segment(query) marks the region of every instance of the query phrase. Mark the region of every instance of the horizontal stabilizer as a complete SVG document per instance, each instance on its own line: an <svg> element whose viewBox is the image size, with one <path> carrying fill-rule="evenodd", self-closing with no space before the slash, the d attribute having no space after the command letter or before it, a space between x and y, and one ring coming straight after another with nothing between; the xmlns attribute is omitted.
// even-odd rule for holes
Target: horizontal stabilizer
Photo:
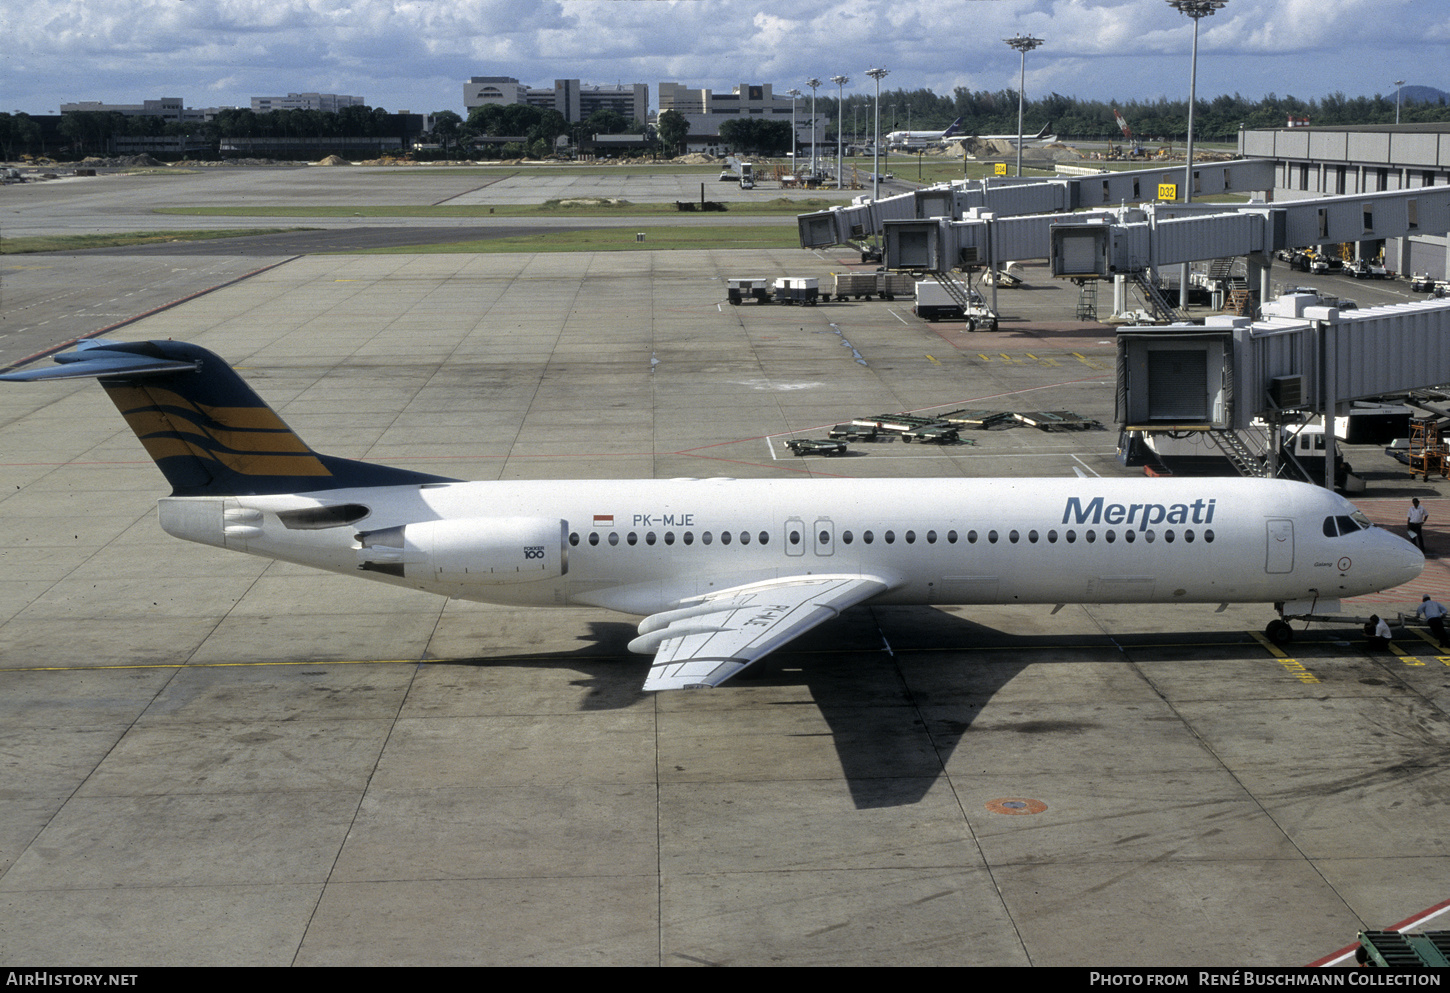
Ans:
<svg viewBox="0 0 1450 993"><path fill-rule="evenodd" d="M127 378L183 372L197 372L201 362L196 359L174 359L115 348L122 343L106 339L79 342L76 351L54 355L56 362L62 364L57 368L39 368L0 376L0 380L21 382L122 376Z"/></svg>
<svg viewBox="0 0 1450 993"><path fill-rule="evenodd" d="M297 493L350 488L454 482L443 477L324 455L313 451L224 360L204 348L173 340L129 342L99 339L79 343L75 350L53 356L59 366L1 375L0 380L21 382L97 378L173 488L172 496L228 496Z"/></svg>

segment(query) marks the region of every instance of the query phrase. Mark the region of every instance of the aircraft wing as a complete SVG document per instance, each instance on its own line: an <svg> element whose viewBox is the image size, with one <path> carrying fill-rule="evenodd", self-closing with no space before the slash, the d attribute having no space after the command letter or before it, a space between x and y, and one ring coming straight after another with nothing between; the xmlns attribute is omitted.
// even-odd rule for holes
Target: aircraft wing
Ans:
<svg viewBox="0 0 1450 993"><path fill-rule="evenodd" d="M849 607L889 589L893 583L881 577L857 575L799 575L745 585L695 598L681 608L648 616L639 626L640 636L630 643L630 650L646 654L654 652L655 658L643 688L647 691L716 686L764 656Z"/></svg>

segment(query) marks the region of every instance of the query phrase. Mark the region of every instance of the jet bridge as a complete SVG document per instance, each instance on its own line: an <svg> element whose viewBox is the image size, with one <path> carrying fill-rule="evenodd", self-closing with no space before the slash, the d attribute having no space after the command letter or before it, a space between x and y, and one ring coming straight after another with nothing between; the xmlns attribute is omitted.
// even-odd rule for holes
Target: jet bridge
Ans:
<svg viewBox="0 0 1450 993"><path fill-rule="evenodd" d="M800 215L797 220L802 248L821 248L858 241L881 234L884 221L941 217L960 220L974 209L989 211L1000 217L1072 211L1155 201L1164 193L1176 199L1184 168L1157 168L1045 179L993 178L976 181L956 181L874 201L860 196L853 204ZM1195 196L1266 191L1274 186L1274 162L1265 158L1201 164L1195 167Z"/></svg>
<svg viewBox="0 0 1450 993"><path fill-rule="evenodd" d="M1287 426L1301 425L1314 416L1324 416L1325 485L1333 485L1334 417L1345 414L1353 401L1450 383L1450 301L1437 300L1347 311L1318 306L1316 296L1290 295L1274 302L1266 319L1211 317L1202 325L1123 329L1118 335L1116 418L1124 432L1157 433L1204 432L1245 475L1285 475L1292 465L1280 459L1279 446L1268 442Z"/></svg>

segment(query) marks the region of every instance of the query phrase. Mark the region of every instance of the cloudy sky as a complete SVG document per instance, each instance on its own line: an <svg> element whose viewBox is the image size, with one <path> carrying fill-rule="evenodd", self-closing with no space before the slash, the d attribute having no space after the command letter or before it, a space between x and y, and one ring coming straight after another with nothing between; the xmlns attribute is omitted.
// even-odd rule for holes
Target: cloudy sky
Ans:
<svg viewBox="0 0 1450 993"><path fill-rule="evenodd" d="M129 104L161 96L181 96L189 107L248 106L251 97L310 91L352 94L390 110L462 110L462 82L472 75L509 75L536 87L564 77L602 84L646 82L654 106L660 80L727 91L738 82L770 82L783 91L813 76L849 75L849 91L869 92L868 66L888 67L884 88L1015 90L1020 58L1002 40L1021 31L1046 40L1027 60L1027 92L1120 100L1186 97L1193 22L1159 0L0 0L0 110L56 114L62 102L89 100ZM1445 0L1230 0L1226 8L1200 22L1199 95L1239 92L1247 97L1391 94L1395 78L1450 90L1450 3Z"/></svg>

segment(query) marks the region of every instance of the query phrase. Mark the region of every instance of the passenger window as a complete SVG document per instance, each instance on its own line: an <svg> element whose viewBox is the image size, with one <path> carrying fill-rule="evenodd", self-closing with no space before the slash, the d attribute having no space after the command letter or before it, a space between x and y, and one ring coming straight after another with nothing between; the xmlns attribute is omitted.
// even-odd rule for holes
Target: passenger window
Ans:
<svg viewBox="0 0 1450 993"><path fill-rule="evenodd" d="M740 535L740 543L743 545L748 545L750 541L750 535L748 532L742 531Z"/></svg>
<svg viewBox="0 0 1450 993"><path fill-rule="evenodd" d="M852 532L848 530L843 532L842 537L843 543L848 544L852 543Z"/></svg>
<svg viewBox="0 0 1450 993"><path fill-rule="evenodd" d="M590 532L588 541L591 546L597 546L600 540L598 532Z"/></svg>
<svg viewBox="0 0 1450 993"><path fill-rule="evenodd" d="M949 530L947 534L947 539L949 543L955 544L958 540L958 533L954 530Z"/></svg>
<svg viewBox="0 0 1450 993"><path fill-rule="evenodd" d="M1172 543L1174 540L1174 531L1170 529L1165 531L1164 536L1165 542Z"/></svg>
<svg viewBox="0 0 1450 993"><path fill-rule="evenodd" d="M914 543L915 539L915 532L909 529L905 534L905 539L908 544Z"/></svg>
<svg viewBox="0 0 1450 993"><path fill-rule="evenodd" d="M823 530L818 534L818 543L823 546L829 544L830 538L830 532Z"/></svg>
<svg viewBox="0 0 1450 993"><path fill-rule="evenodd" d="M1194 540L1194 532L1190 529L1184 531L1184 541L1191 544Z"/></svg>
<svg viewBox="0 0 1450 993"><path fill-rule="evenodd" d="M608 536L608 543L612 546L616 546L619 542L619 536L617 532L611 532Z"/></svg>
<svg viewBox="0 0 1450 993"><path fill-rule="evenodd" d="M673 545L675 540L675 536L673 532L666 532L664 536L665 545Z"/></svg>
<svg viewBox="0 0 1450 993"><path fill-rule="evenodd" d="M884 539L887 544L893 544L895 536L893 530L887 530L884 534Z"/></svg>
<svg viewBox="0 0 1450 993"><path fill-rule="evenodd" d="M1147 543L1152 543L1155 541L1155 532L1151 529L1144 531L1144 537Z"/></svg>
<svg viewBox="0 0 1450 993"><path fill-rule="evenodd" d="M769 534L765 531L761 531L758 536L759 543L762 545L768 544L769 540Z"/></svg>
<svg viewBox="0 0 1450 993"><path fill-rule="evenodd" d="M988 531L987 539L989 543L997 544L998 538L998 533L994 530Z"/></svg>
<svg viewBox="0 0 1450 993"><path fill-rule="evenodd" d="M1089 543L1094 543L1096 539L1096 532L1090 529L1085 532L1086 541Z"/></svg>
<svg viewBox="0 0 1450 993"><path fill-rule="evenodd" d="M731 543L732 537L730 532L726 531L721 533L721 541L723 545L728 545Z"/></svg>
<svg viewBox="0 0 1450 993"><path fill-rule="evenodd" d="M1076 539L1076 532L1070 529L1065 532L1065 536L1067 543L1075 543Z"/></svg>
<svg viewBox="0 0 1450 993"><path fill-rule="evenodd" d="M1210 529L1205 529L1204 536L1204 541L1210 543L1214 540L1214 532Z"/></svg>
<svg viewBox="0 0 1450 993"><path fill-rule="evenodd" d="M687 531L683 533L683 543L688 546L693 544L694 537L692 532Z"/></svg>
<svg viewBox="0 0 1450 993"><path fill-rule="evenodd" d="M976 544L978 538L978 533L974 530L969 530L967 537L968 543Z"/></svg>
<svg viewBox="0 0 1450 993"><path fill-rule="evenodd" d="M702 533L702 543L707 546L712 544L712 533L708 531Z"/></svg>
<svg viewBox="0 0 1450 993"><path fill-rule="evenodd" d="M929 530L926 535L926 539L929 544L934 544L937 540L937 533L933 530Z"/></svg>
<svg viewBox="0 0 1450 993"><path fill-rule="evenodd" d="M1125 531L1125 540L1129 543L1133 543L1136 538L1135 532L1130 529Z"/></svg>
<svg viewBox="0 0 1450 993"><path fill-rule="evenodd" d="M800 532L796 530L789 531L788 541L793 546L799 545L801 539Z"/></svg>
<svg viewBox="0 0 1450 993"><path fill-rule="evenodd" d="M646 544L652 546L656 543L657 537L654 532L647 532L645 536Z"/></svg>
<svg viewBox="0 0 1450 993"><path fill-rule="evenodd" d="M577 532L571 532L569 536L569 542L571 546L576 546L579 544L580 540L579 536Z"/></svg>
<svg viewBox="0 0 1450 993"><path fill-rule="evenodd" d="M867 530L863 534L863 542L870 545L874 539L873 531Z"/></svg>
<svg viewBox="0 0 1450 993"><path fill-rule="evenodd" d="M1039 533L1035 530L1030 530L1028 533L1028 539L1030 543L1036 544L1039 539Z"/></svg>
<svg viewBox="0 0 1450 993"><path fill-rule="evenodd" d="M1058 534L1055 529L1052 529L1047 532L1047 539L1048 543L1056 543L1058 539Z"/></svg>
<svg viewBox="0 0 1450 993"><path fill-rule="evenodd" d="M1116 532L1112 530L1107 530L1105 533L1105 540L1109 543L1114 543L1116 540Z"/></svg>
<svg viewBox="0 0 1450 993"><path fill-rule="evenodd" d="M1018 543L1019 539L1019 532L1014 529L1009 532L1009 543Z"/></svg>

